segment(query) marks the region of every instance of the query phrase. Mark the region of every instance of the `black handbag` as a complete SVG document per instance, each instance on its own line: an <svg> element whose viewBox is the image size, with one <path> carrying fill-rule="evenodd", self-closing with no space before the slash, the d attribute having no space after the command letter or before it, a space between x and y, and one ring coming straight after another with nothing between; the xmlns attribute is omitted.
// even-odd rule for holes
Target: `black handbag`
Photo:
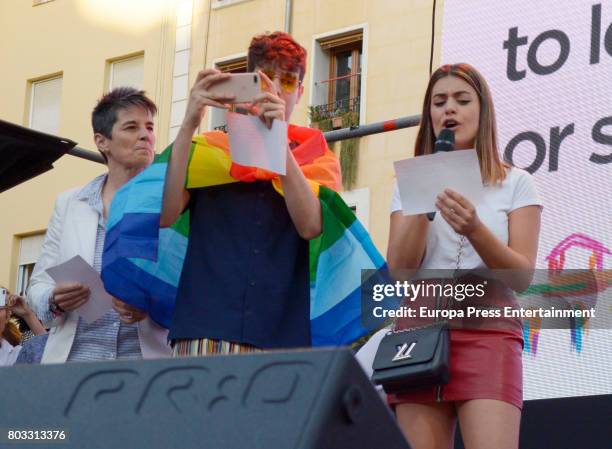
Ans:
<svg viewBox="0 0 612 449"><path fill-rule="evenodd" d="M422 388L447 384L450 378L450 336L447 321L440 321L427 326L397 331L393 329L383 337L374 358L372 380L376 385L381 385L387 394L396 394ZM459 269L465 237L461 236L458 249L456 270ZM436 304L439 305L439 297Z"/></svg>
<svg viewBox="0 0 612 449"><path fill-rule="evenodd" d="M449 380L450 372L449 362L450 348L450 339L447 322L441 322L425 327L396 332L390 331L381 341L373 363L373 372L372 379L374 383L382 385L384 390L388 394L400 393L420 388L446 384Z"/></svg>

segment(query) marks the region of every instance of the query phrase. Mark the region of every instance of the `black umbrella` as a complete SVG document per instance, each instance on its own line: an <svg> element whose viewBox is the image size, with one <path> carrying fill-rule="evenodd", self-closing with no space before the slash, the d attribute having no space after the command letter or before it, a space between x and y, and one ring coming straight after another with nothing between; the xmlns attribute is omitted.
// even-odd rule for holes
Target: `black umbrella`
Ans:
<svg viewBox="0 0 612 449"><path fill-rule="evenodd" d="M103 163L102 155L76 147L77 143L69 139L62 138L37 131L8 122L0 120L0 193L52 169L55 161L65 154L69 154L94 161Z"/></svg>

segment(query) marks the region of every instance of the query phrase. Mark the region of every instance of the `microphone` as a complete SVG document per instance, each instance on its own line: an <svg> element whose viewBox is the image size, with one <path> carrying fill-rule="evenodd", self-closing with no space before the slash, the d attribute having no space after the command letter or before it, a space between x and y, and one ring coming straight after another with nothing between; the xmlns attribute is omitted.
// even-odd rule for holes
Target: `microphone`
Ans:
<svg viewBox="0 0 612 449"><path fill-rule="evenodd" d="M455 135L453 130L447 128L443 128L440 132L434 145L433 154L441 151L453 151L455 142ZM427 217L430 222L434 220L436 212L431 212L426 214Z"/></svg>

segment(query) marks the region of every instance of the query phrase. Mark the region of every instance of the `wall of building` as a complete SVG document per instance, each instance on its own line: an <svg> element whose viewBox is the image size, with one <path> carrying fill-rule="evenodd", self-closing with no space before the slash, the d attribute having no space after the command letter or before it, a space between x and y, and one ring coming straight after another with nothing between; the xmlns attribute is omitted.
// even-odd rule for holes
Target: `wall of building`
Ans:
<svg viewBox="0 0 612 449"><path fill-rule="evenodd" d="M177 129L170 126L181 115L188 89L180 76L173 72L176 57L175 38L178 25L182 32L189 32L185 15L190 12L190 49L188 53L188 87L194 81L198 71L220 59L245 53L251 37L264 31L283 30L286 0L107 0L100 2L85 0L54 0L35 7L30 0L8 0L0 2L0 42L11 44L0 46L0 60L7 69L0 72L0 119L27 125L30 82L57 73L63 76L59 135L76 141L83 147L95 150L89 121L91 109L108 84L108 60L144 51L144 88L160 108L157 128L158 150L162 149ZM357 27L364 30L363 52L366 67L362 76L364 107L360 123L370 123L420 113L422 98L428 77L431 39L432 0L293 0L292 34L312 54L318 37ZM0 195L0 208L4 213L0 225L0 283L15 285L20 236L45 231L57 193L84 184L105 169L101 165L67 156L59 160L53 170ZM369 211L366 221L374 241L382 252L386 253L389 219L389 207L394 178L392 162L411 155L416 129L408 129L362 138L360 144L359 171L355 189L364 189L369 200ZM293 116L295 124L307 125L309 101L314 77L309 69L304 80L305 92ZM434 64L438 60L443 4L437 3ZM202 129L206 129L208 121L204 119Z"/></svg>
<svg viewBox="0 0 612 449"><path fill-rule="evenodd" d="M144 0L92 2L84 0L56 0L37 6L30 0L8 0L0 2L0 56L3 68L0 75L0 119L23 125L28 125L30 82L61 72L63 76L59 135L77 141L81 147L95 150L90 122L91 110L108 85L108 60L144 51L144 88L153 100L161 106L169 102L174 46L174 1L160 0ZM54 169L32 180L0 194L0 208L3 217L0 221L0 282L14 288L16 280L16 263L19 251L19 236L45 231L56 197L60 192L83 184L104 171L104 166L70 156L63 156L55 165ZM161 107L157 134L159 142L166 137L169 108Z"/></svg>
<svg viewBox="0 0 612 449"><path fill-rule="evenodd" d="M371 123L420 113L423 95L429 75L429 65L432 36L431 31L433 0L293 0L292 35L309 51L311 59L316 37L354 27L363 27L365 31L363 52L366 59L367 75L361 79L365 86L365 114L361 123ZM284 26L286 0L254 0L215 2L229 5L215 8L208 0L194 0L197 20L194 24L193 42L194 56L191 63L190 77L192 81L203 66L212 66L214 60L246 52L251 36L266 31L282 30ZM394 180L393 161L412 155L416 127L362 138L360 144L359 171L355 189L369 188L370 203L368 227L375 243L382 253L386 253L389 222L389 209ZM293 115L293 123L307 125L310 93L314 80L309 69L304 80L305 92ZM436 25L433 68L439 59L439 44L441 39L443 0L436 3Z"/></svg>

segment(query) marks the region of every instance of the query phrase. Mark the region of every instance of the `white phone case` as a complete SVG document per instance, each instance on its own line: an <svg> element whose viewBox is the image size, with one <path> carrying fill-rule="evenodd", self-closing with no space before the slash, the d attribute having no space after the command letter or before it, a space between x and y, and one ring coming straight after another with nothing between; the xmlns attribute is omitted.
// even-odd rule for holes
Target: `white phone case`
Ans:
<svg viewBox="0 0 612 449"><path fill-rule="evenodd" d="M255 97L261 93L261 85L259 73L249 72L251 73L240 73L232 74L228 80L210 86L209 91L219 95L235 95L235 99L231 103L251 103Z"/></svg>

